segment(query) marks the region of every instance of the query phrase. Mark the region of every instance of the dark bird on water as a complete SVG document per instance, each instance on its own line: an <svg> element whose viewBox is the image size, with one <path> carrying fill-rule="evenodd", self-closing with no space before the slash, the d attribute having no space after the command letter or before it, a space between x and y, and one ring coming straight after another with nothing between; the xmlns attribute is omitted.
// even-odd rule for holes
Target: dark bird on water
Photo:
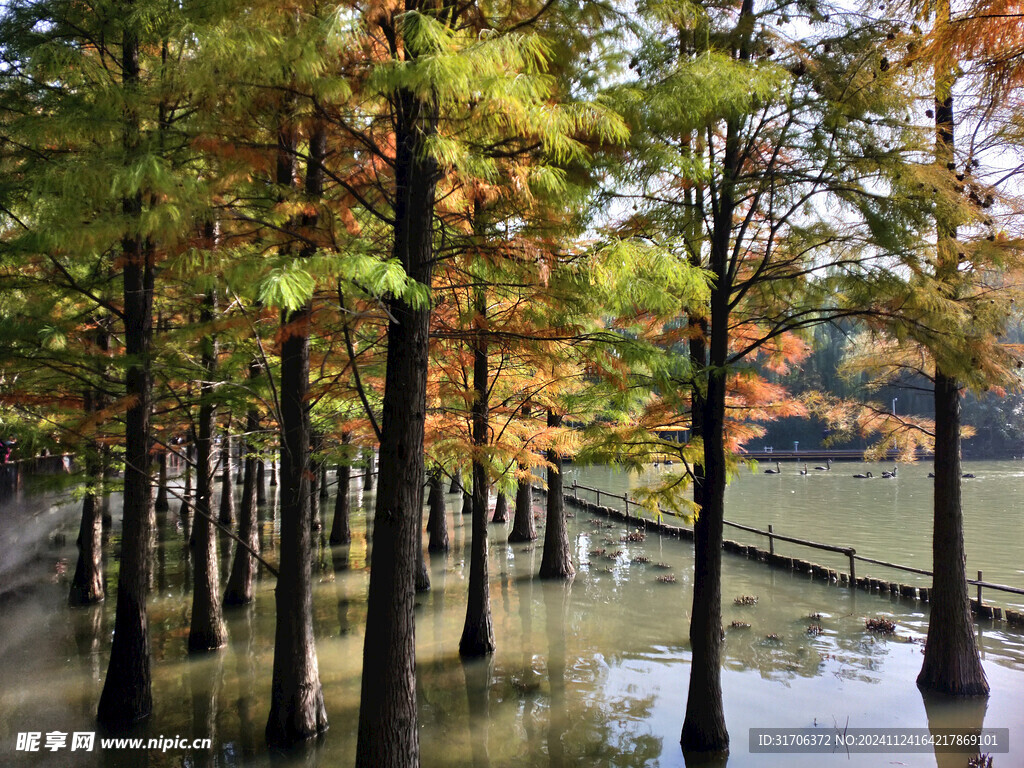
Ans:
<svg viewBox="0 0 1024 768"><path fill-rule="evenodd" d="M781 467L779 461L775 461L776 467L775 469L768 469L764 470L764 474L781 474Z"/></svg>
<svg viewBox="0 0 1024 768"><path fill-rule="evenodd" d="M861 474L856 474L852 477L859 479L868 479L874 477L871 471Z"/></svg>

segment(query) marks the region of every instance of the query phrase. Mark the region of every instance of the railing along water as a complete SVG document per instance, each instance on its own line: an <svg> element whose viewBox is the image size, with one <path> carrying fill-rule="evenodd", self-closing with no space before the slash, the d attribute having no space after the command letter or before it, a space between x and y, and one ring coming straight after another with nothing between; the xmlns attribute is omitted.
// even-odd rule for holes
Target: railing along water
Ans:
<svg viewBox="0 0 1024 768"><path fill-rule="evenodd" d="M859 555L853 547L823 543L777 533L770 523L767 530L724 520L726 526L767 537L769 546L768 555L775 558L775 540L782 541L814 549L842 554L847 557L849 570L848 583L850 587L865 586L877 580L857 579L855 562L859 561L905 572L932 577L931 571ZM1024 588L984 581L983 571L978 570L976 579L967 579L967 583L977 588L977 599L971 603L978 613L989 618L1001 618L1003 610L983 605L983 588L1024 596ZM629 498L628 493L614 494L574 481L571 487L574 499L578 501L580 490L596 494L596 503L600 508L602 496L624 502L626 519L630 517L629 505L643 507L638 501ZM1024 617L1013 611L1007 611L1008 619ZM900 585L898 590L899 594L909 593L911 588ZM926 599L927 590L921 587L922 599ZM672 517L681 517L671 512L660 513ZM648 520L639 515L636 520ZM692 533L692 529L683 529Z"/></svg>

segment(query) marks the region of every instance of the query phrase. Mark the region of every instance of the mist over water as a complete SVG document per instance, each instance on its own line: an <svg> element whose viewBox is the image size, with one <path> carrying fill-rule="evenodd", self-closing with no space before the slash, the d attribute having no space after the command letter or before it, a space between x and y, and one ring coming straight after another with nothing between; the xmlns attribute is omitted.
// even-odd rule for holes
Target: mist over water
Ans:
<svg viewBox="0 0 1024 768"><path fill-rule="evenodd" d="M683 766L678 745L689 670L688 630L693 562L692 544L649 534L644 541L623 541L627 526L575 510L569 524L577 575L570 585L536 580L542 543L507 545L507 528L491 524L490 577L497 651L492 659L463 664L457 654L468 582L469 526L457 495L447 497L452 552L428 557L433 590L417 597L417 638L421 736L424 766ZM143 734L213 739L211 751L14 752L18 731L90 731L107 661L115 600L94 608L69 610L61 558L73 569L78 503L22 497L17 515L3 508L0 515L46 532L29 562L21 561L15 590L4 571L0 623L0 764L22 766L187 766L351 765L354 760L369 551L366 513L373 496L353 493L353 543L348 547L319 547L315 555L315 618L320 669L331 728L323 739L298 755L272 760L264 745L274 634L273 578L261 574L254 607L227 614L229 645L223 652L194 657L186 655L190 601L187 550L177 510L159 517L159 549L154 561L150 613L155 711ZM927 619L925 604L831 586L725 553L723 560L724 695L733 748L728 766L949 766L966 764L966 756L920 754L749 755L748 729L758 727L927 727L929 723L1010 729L1014 753L994 756L998 768L1024 763L1024 634L999 623L979 623L978 632L992 693L986 705L925 703L915 685ZM929 567L930 554L927 467L901 467L897 481L850 479L864 465L835 465L827 477L800 477L785 464L783 476L741 476L728 493L729 519L831 543L851 544L866 555ZM1009 464L970 464L979 481L965 481L969 568L984 568L986 579L1020 585L1021 519L993 521L985 513L1011 514L1024 478ZM609 468L574 468L571 472L589 485L637 482ZM276 520L261 510L261 535L266 558L276 562ZM114 501L115 530L106 550L108 596L115 594L118 509ZM867 633L864 620L878 615L897 622L895 637ZM733 603L742 596L758 598L752 606ZM818 552L791 553L821 562ZM66 540L50 541L59 528Z"/></svg>

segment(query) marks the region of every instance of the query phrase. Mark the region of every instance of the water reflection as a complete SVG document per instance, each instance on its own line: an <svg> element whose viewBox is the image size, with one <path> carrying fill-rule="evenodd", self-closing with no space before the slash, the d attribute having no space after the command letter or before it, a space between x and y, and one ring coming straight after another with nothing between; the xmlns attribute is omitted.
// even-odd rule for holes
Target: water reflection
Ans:
<svg viewBox="0 0 1024 768"><path fill-rule="evenodd" d="M626 526L580 513L570 522L574 559L581 566L572 586L536 580L540 554L535 544L507 545L501 526L492 526L492 606L498 650L492 660L463 666L457 654L467 592L466 527L460 514L451 516L452 551L430 554L432 593L420 596L417 612L418 690L424 767L679 766L678 740L688 668L687 614L693 563L691 544L651 534L639 542ZM773 724L803 726L852 716L858 728L891 723L922 727L934 720L931 704L923 705L913 681L921 662L919 643L907 641L923 636L927 618L917 603L832 587L727 554L723 585L725 708L734 743L729 765L814 766L793 755L751 760L744 753L746 728ZM190 572L184 522L172 513L160 527L150 619L157 711L149 728L154 736L173 734L214 738L213 750L200 754L179 751L149 756L154 768L208 765L352 765L367 581L367 509L353 504L351 546L317 548L314 615L321 675L332 727L321 744L294 755L269 755L263 741L273 643L273 578L260 568L254 606L228 615L229 647L221 653L193 660L186 655ZM91 723L106 660L114 601L74 613L65 609L66 589L52 582L52 562L39 562L38 598L0 612L1 710L12 713L10 729L37 722L50 729ZM1018 726L1024 719L1024 638L1001 625L985 626L981 641L994 696L986 716L990 727ZM263 550L273 555L277 530L270 506L259 510ZM882 614L897 622L897 637L880 637L865 631L864 619ZM109 753L94 764L147 764L138 754ZM107 541L108 578L116 580L118 535ZM958 725L977 718L955 703L943 716ZM900 755L906 765L935 768L937 756ZM738 606L732 600L743 595L758 596L755 604ZM69 530L77 524L78 504L65 515ZM851 765L878 765L877 756Z"/></svg>

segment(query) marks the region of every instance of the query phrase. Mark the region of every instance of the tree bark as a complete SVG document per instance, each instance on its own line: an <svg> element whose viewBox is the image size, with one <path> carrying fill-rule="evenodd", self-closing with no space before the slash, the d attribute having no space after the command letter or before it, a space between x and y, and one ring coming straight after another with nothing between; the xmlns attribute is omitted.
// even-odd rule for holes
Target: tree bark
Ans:
<svg viewBox="0 0 1024 768"><path fill-rule="evenodd" d="M445 552L449 550L449 540L444 492L440 469L433 469L429 475L429 494L428 499L429 513L427 527L429 536L428 545L428 552Z"/></svg>
<svg viewBox="0 0 1024 768"><path fill-rule="evenodd" d="M417 541L416 562L415 591L418 593L428 592L431 588L431 583L428 569L427 568L422 538L423 528L423 506L421 503L417 525Z"/></svg>
<svg viewBox="0 0 1024 768"><path fill-rule="evenodd" d="M375 508L373 548L364 648L356 768L412 768L419 765L414 632L414 574L424 475L423 444L426 407L430 308L413 306L396 296L386 302L390 315L380 451L380 476ZM429 136L436 132L436 105L422 100L406 89L395 94L396 146L393 256L402 264L408 276L429 289L433 258L433 218L437 165L424 146Z"/></svg>
<svg viewBox="0 0 1024 768"><path fill-rule="evenodd" d="M513 526L508 538L509 543L533 541L537 536L533 513L533 486L528 480L520 480L517 488Z"/></svg>
<svg viewBox="0 0 1024 768"><path fill-rule="evenodd" d="M472 515L473 509L473 493L470 491L463 490L462 495L462 500L461 515Z"/></svg>
<svg viewBox="0 0 1024 768"><path fill-rule="evenodd" d="M365 464L365 468L363 474L363 486L364 492L371 492L374 488L374 451L372 448L364 451L363 456Z"/></svg>
<svg viewBox="0 0 1024 768"><path fill-rule="evenodd" d="M337 492L329 542L333 545L347 544L351 542L350 515L350 484L351 468L346 462L337 466ZM343 437L343 442L347 442L347 435Z"/></svg>
<svg viewBox="0 0 1024 768"><path fill-rule="evenodd" d="M266 487L266 462L264 458L260 457L257 464L256 491L256 501L257 507L261 507L266 506L267 502Z"/></svg>
<svg viewBox="0 0 1024 768"><path fill-rule="evenodd" d="M97 445L91 441L84 446L85 468L88 485L83 500L80 528L77 541L78 557L69 595L69 603L73 606L85 606L103 601L105 596L102 563L102 538L103 530L101 505L97 502L102 484L102 469ZM96 412L94 392L90 387L85 394L85 412L91 416Z"/></svg>
<svg viewBox="0 0 1024 768"><path fill-rule="evenodd" d="M259 542L257 516L256 487L258 476L258 460L256 454L256 446L248 441L243 443L244 455L242 462L243 470L243 484L239 525L239 538L250 546L253 551L259 552ZM251 603L253 599L253 582L257 566L256 560L250 552L240 545L235 546L233 563L225 592L224 605L229 606L239 606ZM247 411L246 424L246 435L252 435L259 429L259 412L253 407ZM253 360L249 367L249 381L258 378L261 372L261 366Z"/></svg>
<svg viewBox="0 0 1024 768"><path fill-rule="evenodd" d="M546 579L570 579L576 574L572 561L565 514L563 491L562 462L561 455L555 447L546 451L546 459L551 466L548 470L547 514L542 559L539 576ZM562 416L549 409L547 413L547 427L559 427L562 422Z"/></svg>
<svg viewBox="0 0 1024 768"><path fill-rule="evenodd" d="M321 476L318 463L311 457L310 462L309 490L310 496L309 503L310 523L312 532L318 532L322 530L323 526L321 517L320 488ZM312 446L316 447L318 440L314 434Z"/></svg>
<svg viewBox="0 0 1024 768"><path fill-rule="evenodd" d="M475 657L489 655L495 651L494 633L490 606L488 566L488 497L489 479L481 455L488 442L488 356L486 332L483 327L486 319L486 293L479 289L476 299L476 331L473 343L474 366L473 383L475 397L472 406L472 435L475 452L472 464L473 480L472 509L472 534L467 609L459 650L461 657Z"/></svg>
<svg viewBox="0 0 1024 768"><path fill-rule="evenodd" d="M961 499L960 422L960 394L956 379L937 372L935 379L935 436L933 520L933 579L931 591L929 623L923 665L916 682L922 690L956 696L986 696L990 691L980 660L970 607L963 536L963 517Z"/></svg>
<svg viewBox="0 0 1024 768"><path fill-rule="evenodd" d="M193 599L188 647L190 652L202 652L216 649L225 645L226 639L219 592L219 567L217 553L217 537L212 517L212 499L215 480L213 466L216 407L213 399L218 353L215 338L208 336L203 339L202 361L206 379L201 385L198 423L196 493L195 512L192 529L191 547L193 555ZM208 292L203 306L201 322L208 325L213 319L216 306L216 298L214 292Z"/></svg>
<svg viewBox="0 0 1024 768"><path fill-rule="evenodd" d="M170 508L168 496L168 455L166 449L160 448L158 454L158 483L157 494L154 506L155 511L160 512L166 512Z"/></svg>
<svg viewBox="0 0 1024 768"><path fill-rule="evenodd" d="M459 492L461 488L460 478L460 474L457 469L451 476L451 481L448 492L450 494L454 494Z"/></svg>
<svg viewBox="0 0 1024 768"><path fill-rule="evenodd" d="M150 352L152 335L153 265L136 229L142 213L142 195L137 194L122 200L122 211L130 229L121 242L123 265L123 316L125 328L126 398L130 404L125 415L125 466L122 541L113 644L97 714L101 724L110 729L121 730L149 716L152 708L150 657L146 608L147 563L150 538L148 527L152 503L149 461L151 402L151 369ZM130 22L126 22L123 33L121 66L123 87L128 97L123 126L127 161L132 162L139 146L139 117L132 104L139 82L139 39ZM128 1L124 10L126 20L134 9L134 3Z"/></svg>
<svg viewBox="0 0 1024 768"><path fill-rule="evenodd" d="M226 527L233 527L236 521L233 485L232 457L230 432L226 429L222 439L220 454L221 470L221 494L219 512L219 522Z"/></svg>
<svg viewBox="0 0 1024 768"><path fill-rule="evenodd" d="M515 502L515 509L512 530L507 539L511 543L534 541L537 537L533 514L533 491L532 482L528 479L520 479L518 484ZM531 414L530 404L524 404L521 408L522 417L527 420Z"/></svg>
<svg viewBox="0 0 1024 768"><path fill-rule="evenodd" d="M266 729L267 741L274 745L287 746L315 736L328 728L314 639L312 609L312 536L309 511L310 441L311 434L308 411L309 338L312 307L308 302L298 310L288 313L282 327L280 400L281 406L280 562L278 583L275 591L276 625L270 712ZM322 161L326 153L326 134L318 127L310 138L310 160L306 176L306 190L310 197L319 197L322 191L323 177ZM281 185L291 185L294 174L296 140L290 126L283 126L279 132L277 179Z"/></svg>
<svg viewBox="0 0 1024 768"><path fill-rule="evenodd" d="M507 495L502 491L497 494L495 509L492 517L491 522L495 524L504 524L508 522L508 502Z"/></svg>

